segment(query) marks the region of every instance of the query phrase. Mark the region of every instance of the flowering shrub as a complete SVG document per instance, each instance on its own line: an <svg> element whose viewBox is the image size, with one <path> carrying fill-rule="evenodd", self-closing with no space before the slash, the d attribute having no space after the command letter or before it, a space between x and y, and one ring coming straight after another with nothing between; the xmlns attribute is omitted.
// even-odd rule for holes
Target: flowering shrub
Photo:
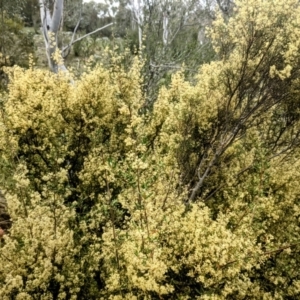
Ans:
<svg viewBox="0 0 300 300"><path fill-rule="evenodd" d="M0 293L3 299L293 299L300 297L299 258L300 175L299 160L299 33L300 25L298 0L260 1L236 1L236 15L227 22L220 17L215 22L211 34L219 60L201 67L195 83L188 83L181 73L174 75L170 86L162 88L152 110L145 112L139 59L133 59L130 69L122 67L121 59L114 57L106 68L99 66L87 72L72 85L66 74L54 74L32 68L26 70L16 67L8 71L10 78L9 93L2 97L0 140L1 185L8 203L12 226L0 241Z"/></svg>

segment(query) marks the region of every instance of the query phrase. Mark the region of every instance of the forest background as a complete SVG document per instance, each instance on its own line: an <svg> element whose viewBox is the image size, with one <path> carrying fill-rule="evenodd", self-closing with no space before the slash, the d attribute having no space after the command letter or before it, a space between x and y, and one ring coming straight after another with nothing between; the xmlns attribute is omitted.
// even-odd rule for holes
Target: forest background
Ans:
<svg viewBox="0 0 300 300"><path fill-rule="evenodd" d="M298 0L174 1L108 1L103 3L64 1L64 10L52 58L46 56L40 19L41 2L30 0L0 0L0 66L1 89L0 100L0 188L1 192L0 294L3 299L298 299L300 295L300 202L299 120L300 114L300 6ZM53 1L41 1L50 11L55 9ZM77 39L102 27L102 29L71 45ZM54 66L65 66L62 72Z"/></svg>

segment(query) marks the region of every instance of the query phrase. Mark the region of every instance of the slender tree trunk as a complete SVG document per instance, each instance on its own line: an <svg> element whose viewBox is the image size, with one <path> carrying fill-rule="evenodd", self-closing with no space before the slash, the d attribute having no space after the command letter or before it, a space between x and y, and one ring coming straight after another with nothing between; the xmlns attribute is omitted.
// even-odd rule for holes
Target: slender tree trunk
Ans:
<svg viewBox="0 0 300 300"><path fill-rule="evenodd" d="M139 45L139 49L141 52L142 46L142 14L141 9L140 0L138 0L138 29Z"/></svg>
<svg viewBox="0 0 300 300"><path fill-rule="evenodd" d="M49 67L53 72L57 73L60 71L67 71L62 59L61 53L57 46L57 38L62 18L63 14L63 0L55 0L53 7L53 11L51 15L50 9L46 0L39 0L40 8L40 12L42 27L42 31L44 38Z"/></svg>
<svg viewBox="0 0 300 300"><path fill-rule="evenodd" d="M133 12L134 12L135 22L137 23L138 29L138 34L139 48L141 51L142 47L142 37L143 31L142 33L143 17L143 12L141 6L141 0L137 0L137 2L136 2L133 0L131 0L131 4Z"/></svg>
<svg viewBox="0 0 300 300"><path fill-rule="evenodd" d="M92 32L87 34L82 37L75 40L74 39L76 31L79 25L80 19L74 31L70 44L62 49L63 50L59 49L57 43L59 30L62 25L63 19L63 8L64 0L55 0L51 14L50 10L48 0L39 0L40 10L40 14L42 26L42 31L45 43L46 52L49 66L50 70L56 73L60 71L68 71L64 64L62 55L64 54L64 58L68 54L70 49L73 44L88 36L97 32L109 26L113 25L113 23L108 24Z"/></svg>
<svg viewBox="0 0 300 300"><path fill-rule="evenodd" d="M0 0L1 17L1 21L2 33L1 37L2 43L1 41L0 51L2 54L4 60L6 60L5 47L5 42L4 40L5 36L5 32L4 15L4 7L3 0Z"/></svg>
<svg viewBox="0 0 300 300"><path fill-rule="evenodd" d="M166 8L166 11L163 12L163 44L165 48L168 44L169 33L168 29L169 17L169 12Z"/></svg>

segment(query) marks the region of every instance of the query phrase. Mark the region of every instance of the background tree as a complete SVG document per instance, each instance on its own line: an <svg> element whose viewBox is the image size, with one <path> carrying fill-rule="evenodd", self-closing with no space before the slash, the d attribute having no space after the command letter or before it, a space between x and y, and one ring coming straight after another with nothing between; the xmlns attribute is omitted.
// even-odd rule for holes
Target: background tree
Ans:
<svg viewBox="0 0 300 300"><path fill-rule="evenodd" d="M121 36L125 38L125 45L128 45L134 55L140 50L145 61L144 74L145 82L144 91L147 96L147 106L151 107L155 98L156 98L159 87L170 83L171 74L177 71L184 64L186 67L186 75L191 77L195 75L200 65L205 62L209 61L213 58L214 53L209 42L209 39L205 38L205 28L211 25L217 6L217 2L209 3L201 3L192 0L187 2L177 1L123 1L114 5L117 9L117 13L115 17L114 36ZM106 1L108 7L112 7L115 1Z"/></svg>
<svg viewBox="0 0 300 300"><path fill-rule="evenodd" d="M68 45L61 50L58 47L58 35L61 25L63 18L64 0L56 0L52 2L49 2L45 0L40 0L40 13L42 25L42 32L44 37L46 52L48 60L50 70L56 73L60 70L65 71L67 70L64 64L62 56L68 55L70 49L73 44L81 40L87 36L103 29L113 24L108 24L88 34L74 40L75 32L79 25L81 20L78 21L71 40Z"/></svg>
<svg viewBox="0 0 300 300"><path fill-rule="evenodd" d="M15 0L9 1L1 0L0 3L0 7L1 13L2 13L6 12L10 17L14 15L19 15L23 9L25 2L25 0Z"/></svg>
<svg viewBox="0 0 300 300"><path fill-rule="evenodd" d="M40 19L39 2L35 0L25 0L24 3L21 15L24 21L25 25L29 27L29 26L34 28L35 33L38 34L40 33L41 21Z"/></svg>
<svg viewBox="0 0 300 300"><path fill-rule="evenodd" d="M5 11L1 11L0 30L0 90L6 87L7 82L7 78L3 71L3 67L12 66L16 64L24 67L28 66L29 56L34 51L33 46L33 34L25 29L22 21L19 15L15 14L9 14Z"/></svg>

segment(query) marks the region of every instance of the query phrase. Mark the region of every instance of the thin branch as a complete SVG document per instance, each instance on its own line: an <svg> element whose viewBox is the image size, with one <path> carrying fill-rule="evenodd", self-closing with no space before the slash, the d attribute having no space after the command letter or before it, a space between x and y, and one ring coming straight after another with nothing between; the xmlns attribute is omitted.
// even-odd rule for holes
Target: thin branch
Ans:
<svg viewBox="0 0 300 300"><path fill-rule="evenodd" d="M273 250L267 251L262 253L262 255L266 256L274 254L276 254L290 248L298 246L300 243L297 243L289 245ZM220 266L220 268L225 268L225 267L238 261L238 259L231 261L225 264ZM250 256L245 257L245 259L247 258L251 258L255 257L254 253L253 255L248 255Z"/></svg>
<svg viewBox="0 0 300 300"><path fill-rule="evenodd" d="M173 170L171 177L169 181L169 186L167 192L163 201L162 210L165 210L165 206L170 193L171 193L172 187L171 181L172 182L174 178L174 175L175 171Z"/></svg>
<svg viewBox="0 0 300 300"><path fill-rule="evenodd" d="M199 179L199 180L196 184L192 190L192 192L187 202L187 204L189 204L193 201L195 200L196 196L197 196L200 189L203 185L203 183L206 178L209 174L218 157L218 153L217 151L214 155L214 156L207 167L204 173Z"/></svg>
<svg viewBox="0 0 300 300"><path fill-rule="evenodd" d="M182 69L187 70L195 72L197 70L191 69L193 68L188 68L184 67L184 68L181 66L177 66L171 63L167 64L164 64L156 65L152 63L148 64L153 68L159 69L160 68L177 69L175 70Z"/></svg>
<svg viewBox="0 0 300 300"><path fill-rule="evenodd" d="M62 52L66 51L67 49L75 43L85 38L86 37L91 35L108 27L114 24L113 22L111 23L106 25L93 31L93 32L88 33L72 42L72 45L71 43L67 46L63 48Z"/></svg>
<svg viewBox="0 0 300 300"><path fill-rule="evenodd" d="M2 253L4 252L0 253L0 258L1 256L15 266L17 266L16 263L5 255Z"/></svg>
<svg viewBox="0 0 300 300"><path fill-rule="evenodd" d="M70 43L65 47L68 47L64 50L62 50L62 54L63 58L66 58L70 53L71 47L74 41L75 35L82 19L82 0L81 3L79 17L78 21L73 32L72 37ZM65 52L63 51L66 51L66 54L64 54Z"/></svg>

